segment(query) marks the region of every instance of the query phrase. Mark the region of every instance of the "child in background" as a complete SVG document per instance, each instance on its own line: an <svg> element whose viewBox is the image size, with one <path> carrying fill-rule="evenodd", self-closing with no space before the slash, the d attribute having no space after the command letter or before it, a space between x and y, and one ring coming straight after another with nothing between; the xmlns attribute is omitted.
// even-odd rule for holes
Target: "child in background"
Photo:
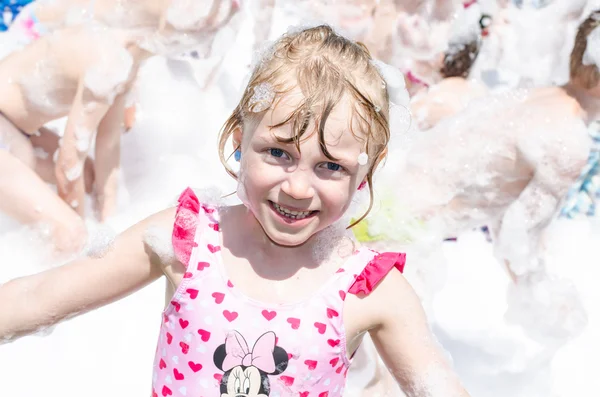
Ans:
<svg viewBox="0 0 600 397"><path fill-rule="evenodd" d="M390 135L388 88L365 47L338 35L325 25L284 35L257 66L238 106L225 124L220 140L220 155L228 171L238 180L238 194L244 205L220 206L200 201L190 188L182 193L178 207L155 214L124 232L101 257L81 259L33 276L13 280L0 287L0 301L13 303L0 307L0 338L9 340L120 299L165 275L169 283L152 377L152 396L190 395L253 396L341 396L345 386L345 376L364 335L369 333L389 369L408 396L468 396L433 339L417 297L401 275L405 260L403 253L378 253L360 246L345 233L346 213L357 190L364 186L371 191L373 174L386 155ZM150 227L172 230L172 253L145 237ZM224 150L232 143L241 165L238 173L228 166Z"/></svg>
<svg viewBox="0 0 600 397"><path fill-rule="evenodd" d="M116 2L112 0L99 0L88 4L87 19L66 27L61 27L60 10L67 10L68 2L39 2L31 5L27 15L39 14L38 23L56 28L28 43L22 50L13 52L0 62L0 89L3 94L0 100L0 169L12 171L0 174L0 210L25 224L44 223L51 227L56 248L60 251L72 251L80 247L85 238L83 223L78 215L84 215L84 163L94 142L94 191L99 218L104 221L116 211L117 179L120 162L120 139L124 124L125 100L142 62L154 54L173 55L193 48L214 36L214 31L227 22L239 9L236 2L220 1L189 4L165 0ZM37 161L32 138L43 125L66 116L68 120L60 144L43 155L55 160L55 166L47 161ZM40 176L53 174L58 190L58 197ZM53 166L53 171L41 170L33 171L41 164ZM120 4L119 12L109 12L116 3ZM131 111L127 121L133 123Z"/></svg>

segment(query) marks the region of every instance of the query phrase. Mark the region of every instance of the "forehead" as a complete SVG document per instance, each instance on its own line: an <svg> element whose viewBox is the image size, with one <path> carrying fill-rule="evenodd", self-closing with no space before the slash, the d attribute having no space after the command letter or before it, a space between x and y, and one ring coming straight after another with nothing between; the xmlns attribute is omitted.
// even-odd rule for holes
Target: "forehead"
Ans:
<svg viewBox="0 0 600 397"><path fill-rule="evenodd" d="M328 146L364 146L366 142L366 133L362 130L358 120L359 116L350 97L345 94L326 117L324 132L324 141ZM291 139L299 133L292 128L292 121L280 127L272 129L267 127L280 124L288 119L301 105L304 97L299 88L295 89L281 97L276 99L272 107L263 118L260 125L267 128L257 128L257 134L263 138L275 136L284 139ZM306 141L318 140L318 130L325 104L317 104L311 109L312 115L309 120L308 127L301 139L301 144Z"/></svg>

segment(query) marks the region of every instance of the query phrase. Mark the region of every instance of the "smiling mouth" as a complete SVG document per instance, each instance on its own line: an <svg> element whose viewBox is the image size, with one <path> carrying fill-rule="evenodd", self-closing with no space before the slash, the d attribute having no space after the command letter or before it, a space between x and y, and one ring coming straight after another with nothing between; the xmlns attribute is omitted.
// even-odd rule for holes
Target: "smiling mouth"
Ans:
<svg viewBox="0 0 600 397"><path fill-rule="evenodd" d="M315 215L319 211L299 211L290 209L282 206L272 201L269 201L270 205L277 213L285 218L292 220L300 220L304 219L309 218Z"/></svg>

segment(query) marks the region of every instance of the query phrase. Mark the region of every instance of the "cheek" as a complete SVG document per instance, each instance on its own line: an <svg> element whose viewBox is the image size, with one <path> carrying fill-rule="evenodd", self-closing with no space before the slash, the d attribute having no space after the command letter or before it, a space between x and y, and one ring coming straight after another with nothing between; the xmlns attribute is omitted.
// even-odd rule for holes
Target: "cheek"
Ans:
<svg viewBox="0 0 600 397"><path fill-rule="evenodd" d="M241 173L241 181L247 189L256 190L263 190L272 187L275 182L276 184L278 177L278 171L261 162L249 160L244 166Z"/></svg>
<svg viewBox="0 0 600 397"><path fill-rule="evenodd" d="M321 200L328 209L332 212L344 212L350 204L353 195L349 191L348 186L340 187L342 186L336 186L321 190L319 195Z"/></svg>

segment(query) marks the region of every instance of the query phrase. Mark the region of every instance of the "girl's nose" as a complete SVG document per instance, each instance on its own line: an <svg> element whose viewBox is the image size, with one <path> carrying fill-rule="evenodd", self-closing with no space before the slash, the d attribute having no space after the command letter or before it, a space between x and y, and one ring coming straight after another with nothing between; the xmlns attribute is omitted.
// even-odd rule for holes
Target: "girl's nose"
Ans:
<svg viewBox="0 0 600 397"><path fill-rule="evenodd" d="M297 200L311 199L314 195L314 189L311 184L309 175L304 170L298 169L289 174L287 179L283 182L282 187L282 191L286 194Z"/></svg>

